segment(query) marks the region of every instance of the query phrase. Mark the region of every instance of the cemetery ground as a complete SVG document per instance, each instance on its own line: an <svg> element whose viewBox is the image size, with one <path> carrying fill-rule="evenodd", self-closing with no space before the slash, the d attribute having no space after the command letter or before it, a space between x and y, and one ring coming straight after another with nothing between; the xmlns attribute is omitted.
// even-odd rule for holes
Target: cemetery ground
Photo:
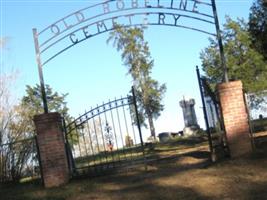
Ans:
<svg viewBox="0 0 267 200"><path fill-rule="evenodd" d="M148 160L147 171L144 170L144 166L134 170L129 169L119 173L111 175L91 178L74 179L67 185L51 189L45 189L39 184L32 182L10 185L1 186L0 193L1 199L14 200L82 200L124 200L131 199L135 200L160 199L164 200L173 199L254 199L267 199L267 142L259 143L262 152L237 159L225 158L215 163L209 162L209 150L207 141L201 137L175 141L168 143L156 145L153 149L148 150L152 156Z"/></svg>

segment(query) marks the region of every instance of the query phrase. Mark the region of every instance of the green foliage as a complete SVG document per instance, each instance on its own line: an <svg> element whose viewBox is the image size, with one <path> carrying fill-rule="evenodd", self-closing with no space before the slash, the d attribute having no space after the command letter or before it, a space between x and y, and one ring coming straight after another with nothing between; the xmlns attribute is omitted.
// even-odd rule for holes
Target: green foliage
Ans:
<svg viewBox="0 0 267 200"><path fill-rule="evenodd" d="M36 133L34 132L35 128L33 121L33 116L43 113L43 109L42 102L40 86L38 85L32 87L28 85L26 87L26 94L21 100L20 104L15 107L15 115L16 115L10 124L9 129L12 130L12 137L16 135L16 140L25 138L33 136ZM56 92L53 92L51 87L46 84L47 100L50 113L51 112L59 112L64 118L67 123L71 121L71 117L68 114L68 109L66 105L67 104L65 100L67 94L60 95ZM20 137L17 136L20 135Z"/></svg>
<svg viewBox="0 0 267 200"><path fill-rule="evenodd" d="M22 98L20 106L20 113L21 119L20 124L26 126L28 131L33 133L34 127L33 121L33 117L36 115L41 114L44 112L42 102L41 88L37 83L36 85L32 87L28 85L26 87L26 95ZM68 114L67 101L66 103L65 99L68 94L60 94L57 92L53 92L52 88L48 85L45 86L46 91L48 108L49 112L57 112L61 114L65 121L67 125L68 124L72 121L72 117ZM78 140L78 136L76 132L74 130L73 132L68 134L70 144L72 145L76 141Z"/></svg>
<svg viewBox="0 0 267 200"><path fill-rule="evenodd" d="M163 105L161 103L164 94L166 90L165 84L161 85L155 80L151 78L151 71L154 64L154 60L151 57L149 49L148 44L144 39L144 27L127 28L117 25L116 24L115 30L110 33L110 36L107 42L113 41L113 45L117 50L122 52L121 57L124 65L128 68L128 72L132 77L134 86L135 86L139 112L140 117L140 121L142 125L146 126L145 119L148 119L149 124L152 137L155 137L155 130L153 122L153 119L156 119L160 114L163 109Z"/></svg>
<svg viewBox="0 0 267 200"><path fill-rule="evenodd" d="M228 17L226 19L226 23L222 32L226 60L226 64L228 68L229 78L231 80L242 80L244 88L246 92L255 93L259 93L267 89L267 64L261 54L251 47L252 45L252 40L250 35L248 31L248 27L244 20L240 19L239 18L236 22ZM200 57L202 61L202 68L208 78L209 83L214 85L221 82L223 76L223 72L220 66L219 52L217 43L215 39L210 39L210 45L201 52Z"/></svg>
<svg viewBox="0 0 267 200"><path fill-rule="evenodd" d="M137 92L136 97L137 95L137 101L144 105L143 107L140 107L142 114L143 112L146 117L151 114L152 118L156 119L160 116L160 112L163 111L164 107L161 103L163 99L163 94L165 93L166 89L166 88L165 84L161 85L155 80L148 78L142 86L137 87Z"/></svg>
<svg viewBox="0 0 267 200"><path fill-rule="evenodd" d="M39 85L32 87L28 85L26 87L26 96L23 97L21 103L22 106L27 108L28 110L28 114L32 117L35 115L44 113L43 112L41 89ZM67 116L68 109L66 105L67 104L65 100L67 94L63 94L61 95L57 93L59 92L53 92L51 87L47 84L45 88L46 90L48 108L50 112L58 112L63 116Z"/></svg>
<svg viewBox="0 0 267 200"><path fill-rule="evenodd" d="M265 0L255 0L250 10L249 21L248 26L249 24L249 29L248 29L252 37L252 46L260 53L264 56L265 60L267 60L267 1Z"/></svg>
<svg viewBox="0 0 267 200"><path fill-rule="evenodd" d="M23 126L24 127L24 131L28 134L33 135L34 133L34 129L33 118L35 115L42 114L43 112L42 100L40 86L38 85L32 87L28 85L26 87L26 95L22 98L21 102L17 108L17 113L16 122L13 123L12 126L13 129L21 130ZM51 112L59 112L60 114L68 119L70 119L70 118L67 113L68 109L66 105L65 98L67 96L66 94L60 95L56 92L53 92L51 88L47 85L46 84L47 100L50 113Z"/></svg>
<svg viewBox="0 0 267 200"><path fill-rule="evenodd" d="M132 77L134 81L141 81L150 74L153 66L153 61L150 54L149 50L148 43L144 41L144 35L143 37L144 32L143 28L125 28L121 26L117 25L116 26L115 30L110 33L110 36L107 41L109 43L113 39L113 46L116 47L117 51L122 51L121 57L124 65L128 68L128 72Z"/></svg>

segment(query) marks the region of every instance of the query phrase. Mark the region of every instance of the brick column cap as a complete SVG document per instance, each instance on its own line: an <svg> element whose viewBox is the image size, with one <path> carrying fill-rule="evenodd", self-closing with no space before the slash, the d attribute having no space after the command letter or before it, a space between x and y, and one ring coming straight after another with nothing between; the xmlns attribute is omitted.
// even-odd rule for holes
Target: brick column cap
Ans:
<svg viewBox="0 0 267 200"><path fill-rule="evenodd" d="M33 120L34 120L35 123L39 124L40 122L45 123L49 123L55 121L59 119L61 119L61 115L57 112L53 112L49 113L46 113L38 115L35 115Z"/></svg>
<svg viewBox="0 0 267 200"><path fill-rule="evenodd" d="M218 84L216 89L219 91L229 89L242 89L243 85L242 87L242 82L241 80L237 80L235 81L231 81L226 83L222 83Z"/></svg>

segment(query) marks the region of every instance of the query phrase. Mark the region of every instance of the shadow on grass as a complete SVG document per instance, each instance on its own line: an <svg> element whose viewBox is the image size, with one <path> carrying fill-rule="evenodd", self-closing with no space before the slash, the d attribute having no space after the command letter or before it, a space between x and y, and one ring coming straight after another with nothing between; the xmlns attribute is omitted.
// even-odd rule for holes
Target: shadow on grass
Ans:
<svg viewBox="0 0 267 200"><path fill-rule="evenodd" d="M159 185L153 182L154 178L158 178L157 176L153 177L150 173L146 175L142 174L136 175L137 174L127 175L121 175L117 177L111 176L90 180L78 180L72 181L69 185L51 189L44 189L40 186L32 184L15 185L9 188L5 187L1 189L1 199L6 200L77 200L101 200L109 200L107 199L116 200L144 200L151 199L155 200L162 199L162 200L169 199L210 199L200 194L192 189L186 187L180 186ZM108 187L105 185L111 185Z"/></svg>
<svg viewBox="0 0 267 200"><path fill-rule="evenodd" d="M28 184L4 186L0 188L0 198L4 200L6 199L15 200L73 200L131 200L159 200L200 199L266 199L267 195L267 174L265 171L267 162L266 156L258 156L236 160L227 160L214 164L209 161L209 151L192 150L192 151L179 154L162 159L154 160L148 162L148 171L145 171L143 167L138 168L133 171L126 168L124 173L94 178L88 178L72 180L68 185L57 188L49 189L44 189L39 185L26 183ZM199 183L194 185L194 183L187 185L191 180L196 181L201 181L215 177L217 182L207 182L204 188L198 188ZM216 183L220 185L221 192L219 196L211 191ZM184 183L185 177L190 181ZM193 179L192 175L199 175ZM184 179L178 180L183 175ZM210 191L209 195L204 192ZM261 172L265 172L263 174L257 174ZM224 191L225 187L228 190Z"/></svg>
<svg viewBox="0 0 267 200"><path fill-rule="evenodd" d="M157 199L208 199L207 197L202 195L190 188L180 186L164 185L156 183L155 181L165 177L170 177L180 172L198 168L200 167L207 166L207 159L204 163L200 163L182 166L173 165L171 164L178 162L183 156L198 158L205 158L208 154L208 152L190 152L175 157L154 162L149 163L148 168L153 170L144 171L143 167L135 170L120 174L88 179L77 179L72 181L68 185L52 189L43 189L42 186L30 183L6 186L1 187L1 199L20 200L28 199L31 200L63 200L98 199L109 200L107 199L118 200L132 199L136 200Z"/></svg>
<svg viewBox="0 0 267 200"><path fill-rule="evenodd" d="M262 183L257 183L253 186L255 187L250 188L248 196L251 197L248 199L259 200L267 199L267 181L266 181Z"/></svg>
<svg viewBox="0 0 267 200"><path fill-rule="evenodd" d="M201 152L193 151L177 157L153 163L149 166L152 169L146 172L142 168L137 171L131 171L121 174L88 179L75 180L71 181L68 185L57 188L49 189L43 189L40 185L32 184L11 185L7 187L1 187L0 193L1 199L20 200L28 199L33 200L88 200L144 200L148 199L159 200L200 199L266 199L267 193L267 184L266 179L267 173L262 174L262 180L252 178L260 172L257 170L263 171L267 161L265 156L260 158L255 157L236 160L226 160L215 165L208 162L206 158L208 152ZM205 191L213 190L213 184L203 183L207 186L201 189L197 187L192 187L193 183L189 185L179 180L179 174L185 176L190 180L196 174L201 175L199 180L197 176L193 181L203 181L203 177L211 178L217 174L217 183L222 185L221 193L217 196L211 196L216 194L210 193L206 194ZM188 163L184 165L179 165L179 161L185 158L202 159L201 162L193 163ZM222 191L225 186L229 190Z"/></svg>
<svg viewBox="0 0 267 200"><path fill-rule="evenodd" d="M147 200L151 199L156 200L162 200L171 199L175 200L182 199L199 199L197 200L205 199L209 199L209 198L200 194L196 191L190 188L185 187L181 186L177 187L165 185L165 186L153 184L147 184L146 183L139 185L129 186L119 192L119 196L117 190L113 190L105 191L105 196L110 197L111 197L111 199L123 200L127 199L132 200Z"/></svg>

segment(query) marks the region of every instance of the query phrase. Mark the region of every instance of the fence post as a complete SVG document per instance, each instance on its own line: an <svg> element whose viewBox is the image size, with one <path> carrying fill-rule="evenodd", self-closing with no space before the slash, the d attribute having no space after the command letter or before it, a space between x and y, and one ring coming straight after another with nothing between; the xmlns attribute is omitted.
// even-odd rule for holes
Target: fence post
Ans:
<svg viewBox="0 0 267 200"><path fill-rule="evenodd" d="M242 81L231 81L233 82L223 83L217 85L217 89L220 101L224 123L226 134L227 139L231 157L238 157L245 154L252 152L251 143L249 133L250 133L249 128L248 115L246 111L246 108L243 94Z"/></svg>
<svg viewBox="0 0 267 200"><path fill-rule="evenodd" d="M63 131L62 123L62 119L59 113L47 113L43 114L34 116L34 121L36 128L37 136L37 140L39 148L41 164L44 186L47 188L56 187L65 184L69 181L69 172L66 152Z"/></svg>

